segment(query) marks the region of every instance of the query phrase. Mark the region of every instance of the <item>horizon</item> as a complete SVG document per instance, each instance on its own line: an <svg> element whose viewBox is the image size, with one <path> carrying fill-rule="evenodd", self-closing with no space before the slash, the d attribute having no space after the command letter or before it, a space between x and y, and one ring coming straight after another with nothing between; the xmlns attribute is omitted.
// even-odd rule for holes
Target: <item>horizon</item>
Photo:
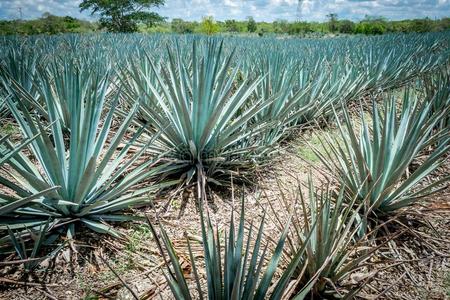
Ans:
<svg viewBox="0 0 450 300"><path fill-rule="evenodd" d="M169 20L180 18L187 21L199 21L206 16L212 16L216 21L221 21L233 19L241 21L251 16L258 22L271 22L279 20L294 21L325 21L328 13L336 13L339 19L348 19L354 21L360 21L366 16L381 16L393 21L397 20L430 18L431 19L441 19L450 15L450 0L434 0L430 1L414 0L310 0L245 0L241 1L233 0L167 0L163 7L152 9ZM80 12L78 6L81 0L3 0L0 4L0 20L29 19L39 18L46 12L58 16L69 16L84 20L93 21L98 19L96 15L91 16L89 12Z"/></svg>

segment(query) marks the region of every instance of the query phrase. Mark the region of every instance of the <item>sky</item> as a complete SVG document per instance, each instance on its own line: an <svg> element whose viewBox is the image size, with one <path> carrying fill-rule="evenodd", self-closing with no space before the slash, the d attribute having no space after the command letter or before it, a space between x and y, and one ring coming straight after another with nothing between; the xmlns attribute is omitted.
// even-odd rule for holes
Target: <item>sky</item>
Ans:
<svg viewBox="0 0 450 300"><path fill-rule="evenodd" d="M199 20L205 16L212 16L217 20L235 19L242 20L252 15L257 21L271 21L283 19L291 21L300 19L311 21L324 21L328 13L336 13L340 19L350 19L356 21L362 19L365 15L376 16L383 16L393 20L412 18L422 18L426 17L435 18L450 17L450 0L166 0L165 6L154 10L167 18L181 18L187 20ZM88 20L94 20L96 16L91 16L89 12L80 13L78 6L81 0L0 0L0 19L16 19L21 17L25 19L38 18L45 12L61 16L67 15Z"/></svg>

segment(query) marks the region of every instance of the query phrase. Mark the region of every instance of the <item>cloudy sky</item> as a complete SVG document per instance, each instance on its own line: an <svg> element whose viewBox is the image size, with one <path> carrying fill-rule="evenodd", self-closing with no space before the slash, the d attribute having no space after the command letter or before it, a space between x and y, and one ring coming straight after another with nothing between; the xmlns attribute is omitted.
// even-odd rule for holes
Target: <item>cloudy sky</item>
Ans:
<svg viewBox="0 0 450 300"><path fill-rule="evenodd" d="M425 17L438 18L450 16L450 0L166 0L166 5L156 10L162 15L169 18L182 18L188 20L198 20L205 16L212 16L217 20L234 19L244 19L248 16L252 16L258 21L271 21L279 19L294 20L300 18L304 20L324 20L328 13L337 13L339 18L346 18L354 20L362 19L364 15L379 16L384 16L390 19L421 18ZM12 19L19 18L21 13L25 19L40 17L45 11L55 15L66 15L86 19L94 19L88 12L80 13L78 7L81 0L0 0L0 19Z"/></svg>

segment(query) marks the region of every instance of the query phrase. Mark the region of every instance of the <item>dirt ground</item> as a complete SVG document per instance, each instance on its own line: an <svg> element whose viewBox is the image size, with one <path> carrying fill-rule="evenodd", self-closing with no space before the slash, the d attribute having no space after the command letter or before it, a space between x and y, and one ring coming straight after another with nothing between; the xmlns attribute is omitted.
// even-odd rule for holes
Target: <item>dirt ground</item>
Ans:
<svg viewBox="0 0 450 300"><path fill-rule="evenodd" d="M32 274L24 274L22 267L0 266L0 299L133 299L132 295L122 284L122 280L144 299L171 299L170 293L163 274L163 262L146 222L133 222L118 228L127 238L122 240L106 237L99 239L98 235L86 230L79 235L75 245L76 253L69 247L52 260L47 260ZM373 269L364 272L378 271L375 279L357 295L363 299L450 299L450 188L415 205L401 217L406 227L398 226L404 233L377 252L373 262ZM324 180L319 161L302 138L298 138L284 145L271 166L262 170L257 186L243 191L241 187L235 186L230 193L222 195L214 194L214 204L208 207L213 222L221 232L226 228L232 209L239 210L241 192L245 194L246 219L257 222L266 210L265 241L269 243L276 240L280 234L280 227L289 214L286 207L291 205L299 182L306 183L310 171L314 182L318 185ZM178 195L168 202L167 198L156 201L155 207L138 209L133 212L141 215L146 214L153 220L159 219L167 230L181 259L183 269L188 275L192 268L187 250L186 238L190 239L196 260L201 261L200 219L192 194L185 192L184 196ZM180 217L180 208L183 198L191 198ZM348 280L359 281L361 274L356 274ZM442 171L449 173L450 161ZM316 144L314 138L308 136L309 143ZM167 205L167 210L162 209Z"/></svg>

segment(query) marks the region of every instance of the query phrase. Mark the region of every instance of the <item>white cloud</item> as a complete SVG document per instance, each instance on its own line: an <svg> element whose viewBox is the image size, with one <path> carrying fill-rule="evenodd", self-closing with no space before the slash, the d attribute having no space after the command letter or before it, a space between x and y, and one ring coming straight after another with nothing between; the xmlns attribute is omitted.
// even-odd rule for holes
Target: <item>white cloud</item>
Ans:
<svg viewBox="0 0 450 300"><path fill-rule="evenodd" d="M236 8L240 7L239 0L224 0L224 4L227 6L231 7Z"/></svg>
<svg viewBox="0 0 450 300"><path fill-rule="evenodd" d="M326 15L330 13L337 13L339 18L346 18L355 20L362 19L365 14L371 15L384 16L391 19L420 18L427 17L436 18L450 16L450 0L166 0L166 5L156 10L162 15L171 18L181 18L189 20L199 20L204 16L211 15L220 20L231 19L244 19L251 14L258 21L271 21L279 19L294 20L300 18L306 20L324 20ZM75 17L88 19L92 18L88 12L80 13L78 6L81 0L0 0L0 19L11 19L19 17L19 9L21 10L24 18L33 18L40 17L44 11L57 15L70 15Z"/></svg>

